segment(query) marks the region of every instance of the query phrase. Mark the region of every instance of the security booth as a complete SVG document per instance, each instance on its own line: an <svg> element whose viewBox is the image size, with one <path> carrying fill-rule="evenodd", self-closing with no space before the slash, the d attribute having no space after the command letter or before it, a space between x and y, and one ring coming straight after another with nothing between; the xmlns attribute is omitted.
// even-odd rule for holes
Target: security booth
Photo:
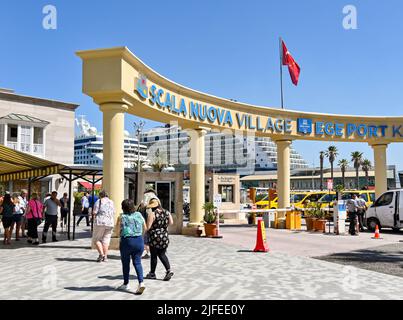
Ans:
<svg viewBox="0 0 403 320"><path fill-rule="evenodd" d="M208 173L205 180L207 187L208 201L213 203L214 199L214 195L221 194L222 200L221 206L220 210L221 210L224 216L224 223L236 224L245 223L245 214L240 212L241 207L240 198L241 194L240 187L240 178L238 174L230 174L212 173Z"/></svg>
<svg viewBox="0 0 403 320"><path fill-rule="evenodd" d="M169 211L172 215L174 221L173 225L169 227L169 232L173 234L181 234L183 225L183 172L140 172L136 174L136 197L137 203L140 203L144 193L147 189L151 189L155 190L163 208Z"/></svg>

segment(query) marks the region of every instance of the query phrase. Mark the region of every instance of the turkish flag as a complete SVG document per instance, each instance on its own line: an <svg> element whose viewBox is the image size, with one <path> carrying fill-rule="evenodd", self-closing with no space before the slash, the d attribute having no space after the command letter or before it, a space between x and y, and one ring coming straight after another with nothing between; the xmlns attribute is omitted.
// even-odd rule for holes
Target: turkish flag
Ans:
<svg viewBox="0 0 403 320"><path fill-rule="evenodd" d="M283 40L282 43L282 63L283 65L287 65L289 70L290 76L293 84L297 86L298 84L299 77L300 73L300 68L299 66L291 55L286 46Z"/></svg>

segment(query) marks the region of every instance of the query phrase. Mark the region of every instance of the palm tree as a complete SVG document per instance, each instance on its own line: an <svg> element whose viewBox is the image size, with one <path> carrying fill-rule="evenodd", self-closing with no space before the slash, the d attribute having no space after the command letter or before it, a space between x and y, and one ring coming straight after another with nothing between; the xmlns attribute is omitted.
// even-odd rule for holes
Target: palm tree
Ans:
<svg viewBox="0 0 403 320"><path fill-rule="evenodd" d="M332 145L333 146L329 146L325 153L326 157L329 159L331 170L331 179L333 180L334 175L333 172L333 168L334 162L338 154L338 151L336 146Z"/></svg>
<svg viewBox="0 0 403 320"><path fill-rule="evenodd" d="M341 159L340 161L339 159L338 166L340 167L342 174L342 183L344 188L346 188L345 183L345 173L347 169L349 163L347 159Z"/></svg>
<svg viewBox="0 0 403 320"><path fill-rule="evenodd" d="M325 153L324 151L320 151L320 190L323 191L323 165L324 161Z"/></svg>
<svg viewBox="0 0 403 320"><path fill-rule="evenodd" d="M359 169L362 162L362 159L363 153L358 151L355 151L351 153L351 161L353 162L355 170L356 170L356 179L357 191L359 188Z"/></svg>
<svg viewBox="0 0 403 320"><path fill-rule="evenodd" d="M362 170L365 172L366 182L367 185L369 185L369 178L368 171L371 170L372 166L372 165L371 161L367 159L363 159L361 163Z"/></svg>

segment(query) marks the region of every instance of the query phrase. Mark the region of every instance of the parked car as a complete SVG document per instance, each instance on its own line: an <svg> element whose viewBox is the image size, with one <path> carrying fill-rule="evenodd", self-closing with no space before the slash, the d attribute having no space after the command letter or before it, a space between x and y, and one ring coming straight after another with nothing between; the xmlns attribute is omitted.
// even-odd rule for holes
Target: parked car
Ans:
<svg viewBox="0 0 403 320"><path fill-rule="evenodd" d="M365 219L365 223L367 227L370 231L374 231L377 224L380 229L383 228L392 228L395 232L403 228L403 189L398 190L394 190L388 191L382 194L368 209L366 213Z"/></svg>

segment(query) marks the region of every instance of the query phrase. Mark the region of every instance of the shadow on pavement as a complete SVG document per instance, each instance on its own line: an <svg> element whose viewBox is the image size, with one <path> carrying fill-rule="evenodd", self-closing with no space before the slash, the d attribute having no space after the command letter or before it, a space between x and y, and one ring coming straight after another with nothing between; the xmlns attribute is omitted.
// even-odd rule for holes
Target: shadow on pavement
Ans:
<svg viewBox="0 0 403 320"><path fill-rule="evenodd" d="M343 253L335 253L327 256L313 257L316 259L346 265L350 265L355 267L383 273L403 277L403 244L398 242L398 243L386 245L374 248L357 250Z"/></svg>
<svg viewBox="0 0 403 320"><path fill-rule="evenodd" d="M96 292L105 291L116 291L118 290L114 287L110 286L93 286L91 287L66 287L63 289L74 291L92 291Z"/></svg>
<svg viewBox="0 0 403 320"><path fill-rule="evenodd" d="M56 258L54 259L58 261L75 262L86 262L99 263L94 259L78 258Z"/></svg>
<svg viewBox="0 0 403 320"><path fill-rule="evenodd" d="M97 277L101 279L112 280L123 280L123 275L119 275L113 276L105 275L107 276L99 276ZM137 276L133 275L130 275L129 279L132 280L137 280Z"/></svg>

